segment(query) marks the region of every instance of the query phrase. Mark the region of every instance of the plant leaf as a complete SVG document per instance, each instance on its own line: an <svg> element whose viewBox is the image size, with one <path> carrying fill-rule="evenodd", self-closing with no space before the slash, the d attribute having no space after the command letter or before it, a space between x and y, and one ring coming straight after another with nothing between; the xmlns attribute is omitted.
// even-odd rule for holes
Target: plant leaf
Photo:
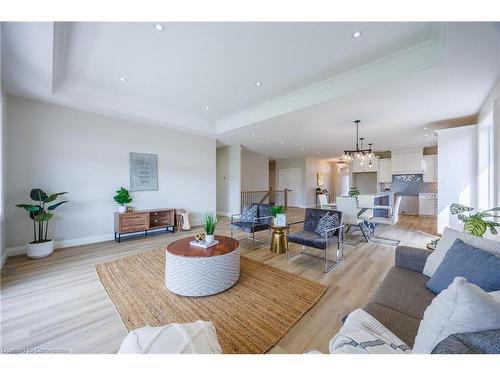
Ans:
<svg viewBox="0 0 500 375"><path fill-rule="evenodd" d="M53 216L53 215L54 214L45 212L46 213L37 214L39 215L34 216L34 220L37 222L41 222L50 220Z"/></svg>
<svg viewBox="0 0 500 375"><path fill-rule="evenodd" d="M498 232L495 227L491 222L488 222L486 223L490 230L491 234L495 235L499 233Z"/></svg>
<svg viewBox="0 0 500 375"><path fill-rule="evenodd" d="M59 192L61 193L56 193L52 194L45 199L44 202L45 203L49 203L56 200L58 196L68 193L66 192Z"/></svg>
<svg viewBox="0 0 500 375"><path fill-rule="evenodd" d="M474 208L462 205L457 203L453 203L450 207L450 210L451 214L455 215L460 213L473 211L474 209Z"/></svg>
<svg viewBox="0 0 500 375"><path fill-rule="evenodd" d="M35 212L39 211L39 207L40 208L38 205L26 204L19 204L15 206L21 208L22 208L26 210L28 212Z"/></svg>
<svg viewBox="0 0 500 375"><path fill-rule="evenodd" d="M45 201L48 197L46 193L42 190L38 188L34 188L36 189L32 189L30 193L30 198L35 201Z"/></svg>
<svg viewBox="0 0 500 375"><path fill-rule="evenodd" d="M482 237L486 231L487 227L487 224L480 218L476 216L472 216L464 225L464 232L475 236Z"/></svg>
<svg viewBox="0 0 500 375"><path fill-rule="evenodd" d="M60 202L59 202L48 207L47 210L51 211L55 209L59 206L69 201L62 201Z"/></svg>
<svg viewBox="0 0 500 375"><path fill-rule="evenodd" d="M469 218L469 217L463 214L458 214L457 218L461 221L465 223L466 223Z"/></svg>

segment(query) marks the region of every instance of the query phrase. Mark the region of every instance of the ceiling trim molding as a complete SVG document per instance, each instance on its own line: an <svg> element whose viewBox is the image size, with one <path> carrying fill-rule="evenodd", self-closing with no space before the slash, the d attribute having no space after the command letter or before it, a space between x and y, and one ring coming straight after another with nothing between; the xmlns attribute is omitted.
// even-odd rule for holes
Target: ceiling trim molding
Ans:
<svg viewBox="0 0 500 375"><path fill-rule="evenodd" d="M442 24L434 24L432 36L427 40L409 48L387 56L375 61L290 93L244 111L231 115L216 122L216 130L218 134L226 132L288 113L372 87L393 79L405 76L443 64L446 45L446 26Z"/></svg>

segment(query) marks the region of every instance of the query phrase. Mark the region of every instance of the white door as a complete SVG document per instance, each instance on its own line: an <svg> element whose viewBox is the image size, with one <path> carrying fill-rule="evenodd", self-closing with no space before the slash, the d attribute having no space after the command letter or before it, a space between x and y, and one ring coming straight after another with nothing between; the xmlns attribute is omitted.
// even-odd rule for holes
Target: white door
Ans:
<svg viewBox="0 0 500 375"><path fill-rule="evenodd" d="M301 207L301 169L293 169L279 169L278 184L279 191L280 190L288 189L288 200L287 205L293 207ZM279 202L282 204L285 202Z"/></svg>

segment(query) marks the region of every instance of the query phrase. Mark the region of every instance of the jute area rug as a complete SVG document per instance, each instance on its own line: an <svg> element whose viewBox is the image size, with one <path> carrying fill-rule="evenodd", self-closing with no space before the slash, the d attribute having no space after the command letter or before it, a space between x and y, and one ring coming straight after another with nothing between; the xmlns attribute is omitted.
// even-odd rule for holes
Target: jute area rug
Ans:
<svg viewBox="0 0 500 375"><path fill-rule="evenodd" d="M165 286L165 250L158 249L104 263L96 266L97 273L104 287L115 306L126 328L130 330L145 326L162 326L171 323L180 323L201 320L214 322L223 353L264 353L274 346L307 311L316 303L327 289L322 285L282 271L267 265L241 256L241 273L239 281L231 288L216 295L204 297L184 297L173 294Z"/></svg>

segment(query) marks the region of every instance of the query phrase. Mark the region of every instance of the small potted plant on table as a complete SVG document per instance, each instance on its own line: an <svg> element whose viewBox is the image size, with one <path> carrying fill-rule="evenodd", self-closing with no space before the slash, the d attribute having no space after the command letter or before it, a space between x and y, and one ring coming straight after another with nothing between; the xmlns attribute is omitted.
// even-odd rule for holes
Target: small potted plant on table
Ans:
<svg viewBox="0 0 500 375"><path fill-rule="evenodd" d="M40 258L50 255L54 250L54 240L49 238L48 237L48 228L50 219L55 215L51 212L68 201L62 201L46 206L46 204L56 201L58 197L67 193L68 192L53 193L55 194L47 195L43 190L36 188L31 190L30 194L30 198L37 203L33 204L17 204L16 207L22 208L28 212L30 218L33 222L33 232L34 240L27 244L28 248L27 255L32 258Z"/></svg>
<svg viewBox="0 0 500 375"><path fill-rule="evenodd" d="M116 191L117 194L112 198L120 205L118 209L119 214L120 213L124 213L127 211L127 207L125 205L133 201L130 195L128 190L122 187L120 189Z"/></svg>
<svg viewBox="0 0 500 375"><path fill-rule="evenodd" d="M274 226L286 226L286 217L284 209L284 206L278 205L276 205L270 208L271 217L272 215L273 217L273 222Z"/></svg>
<svg viewBox="0 0 500 375"><path fill-rule="evenodd" d="M206 243L212 243L214 240L214 234L218 221L216 216L212 214L204 214L201 220L203 228L205 232L205 239Z"/></svg>

